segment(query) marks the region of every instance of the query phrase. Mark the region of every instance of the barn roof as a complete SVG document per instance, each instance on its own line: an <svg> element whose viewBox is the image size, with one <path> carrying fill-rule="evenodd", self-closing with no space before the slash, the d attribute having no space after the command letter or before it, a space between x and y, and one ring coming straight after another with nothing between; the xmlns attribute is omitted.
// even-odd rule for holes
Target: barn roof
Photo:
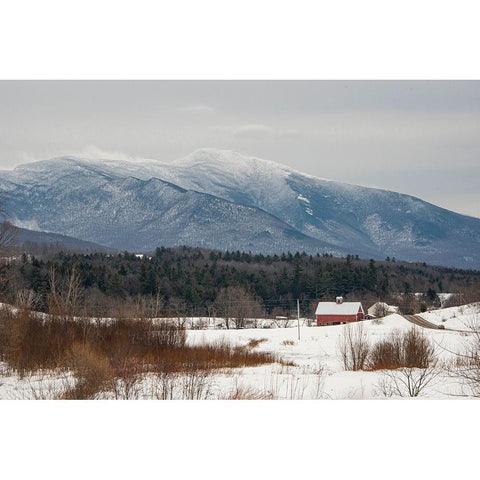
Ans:
<svg viewBox="0 0 480 480"><path fill-rule="evenodd" d="M319 302L315 314L318 315L355 315L360 311L364 312L362 306L360 302L345 302L341 303L331 302Z"/></svg>

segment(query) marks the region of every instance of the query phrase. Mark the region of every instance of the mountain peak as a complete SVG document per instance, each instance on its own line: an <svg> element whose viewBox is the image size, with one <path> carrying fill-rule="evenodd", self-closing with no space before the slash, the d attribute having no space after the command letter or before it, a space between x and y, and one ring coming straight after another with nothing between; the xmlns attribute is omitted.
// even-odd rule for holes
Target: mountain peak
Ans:
<svg viewBox="0 0 480 480"><path fill-rule="evenodd" d="M241 170L255 168L273 168L283 170L289 170L289 168L271 160L267 160L245 154L232 150L213 148L201 148L196 150L184 157L175 161L174 164L183 166L206 165L213 167L217 166L223 168L228 167L235 170Z"/></svg>

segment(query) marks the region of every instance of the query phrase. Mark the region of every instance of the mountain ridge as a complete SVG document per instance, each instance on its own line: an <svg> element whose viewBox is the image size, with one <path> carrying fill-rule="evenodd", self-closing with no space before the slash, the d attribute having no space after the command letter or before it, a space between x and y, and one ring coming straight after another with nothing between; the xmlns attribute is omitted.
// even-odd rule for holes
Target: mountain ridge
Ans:
<svg viewBox="0 0 480 480"><path fill-rule="evenodd" d="M59 233L73 234L60 221L44 216L49 205L45 204L41 215L33 201L49 198L51 202L69 201L70 210L87 224L95 223L95 210L90 209L113 188L118 190L117 206L110 204L112 215L102 210L103 222L112 226L110 236L120 242L122 230L117 211L122 202L132 208L127 224L134 228L134 216L145 218L136 242L125 242L130 246L146 247L148 243L140 241L142 236L169 242L169 246L182 239L191 242L197 230L196 246L225 250L227 244L235 249L263 253L280 253L278 249L301 251L303 246L311 253L355 254L380 259L390 256L409 261L426 261L431 263L474 268L480 267L480 219L453 212L407 194L319 178L274 162L240 154L230 150L200 149L170 163L153 160L142 162L84 159L68 156L21 165L9 172L2 172L0 187L7 193L9 212L26 221L39 217L41 223L60 229ZM182 219L167 215L174 188ZM100 243L96 228L86 229L79 238ZM82 194L84 199L93 219L80 215ZM155 179L162 183L149 190L144 183ZM149 202L143 197L148 190L156 202ZM190 216L188 209L195 212L195 201L198 207L197 216ZM164 221L149 214L149 210L155 211ZM76 192L79 198L73 203L72 192ZM190 238L179 226L192 232ZM255 220L247 220L247 211ZM222 242L222 227L225 233L225 242ZM216 208L209 212L209 203ZM270 230L261 230L264 223ZM295 232L301 235L294 242ZM134 180L122 184L128 177ZM58 219L63 214L57 211Z"/></svg>
<svg viewBox="0 0 480 480"><path fill-rule="evenodd" d="M38 183L25 191L20 187L20 194L11 191L6 194L6 205L10 211L23 218L30 214L34 216L39 226L49 231L57 228L63 233L83 240L93 238L99 243L113 248L137 251L153 250L158 246L190 245L208 248L239 249L241 243L249 250L256 251L255 244L250 245L250 235L257 238L267 235L268 241L277 249L293 250L297 245L310 250L342 252L335 248L304 236L271 215L258 209L238 205L211 195L188 190L156 178L142 180L132 177L117 177L112 181L98 175L92 176L88 171L83 186L81 175L76 175L76 186L71 186L69 175L56 175L54 189L43 190L43 183ZM248 226L248 232L236 230L233 235L237 239L237 243L225 233L240 219L243 225ZM162 231L161 222L167 222L170 228L167 232ZM161 196L162 204L154 203ZM88 223L88 232L82 227ZM133 212L128 210L133 203ZM43 203L37 203L41 196ZM209 210L214 214L209 217Z"/></svg>

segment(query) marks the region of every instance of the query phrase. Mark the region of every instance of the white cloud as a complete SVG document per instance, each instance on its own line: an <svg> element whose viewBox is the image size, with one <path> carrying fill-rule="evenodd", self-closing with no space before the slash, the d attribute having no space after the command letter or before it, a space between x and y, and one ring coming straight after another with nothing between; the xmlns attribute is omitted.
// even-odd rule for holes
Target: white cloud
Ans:
<svg viewBox="0 0 480 480"><path fill-rule="evenodd" d="M41 229L35 219L29 220L19 220L18 218L14 218L11 223L17 227L36 231L46 231L42 229Z"/></svg>

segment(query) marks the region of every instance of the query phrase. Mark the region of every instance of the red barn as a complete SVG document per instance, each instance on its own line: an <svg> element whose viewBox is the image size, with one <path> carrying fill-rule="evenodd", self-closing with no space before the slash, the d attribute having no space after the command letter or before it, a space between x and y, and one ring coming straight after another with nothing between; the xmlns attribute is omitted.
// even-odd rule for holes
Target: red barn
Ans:
<svg viewBox="0 0 480 480"><path fill-rule="evenodd" d="M360 302L344 302L342 297L337 297L335 302L319 302L315 313L317 322L317 326L331 325L335 325L359 321L364 319L364 311Z"/></svg>

